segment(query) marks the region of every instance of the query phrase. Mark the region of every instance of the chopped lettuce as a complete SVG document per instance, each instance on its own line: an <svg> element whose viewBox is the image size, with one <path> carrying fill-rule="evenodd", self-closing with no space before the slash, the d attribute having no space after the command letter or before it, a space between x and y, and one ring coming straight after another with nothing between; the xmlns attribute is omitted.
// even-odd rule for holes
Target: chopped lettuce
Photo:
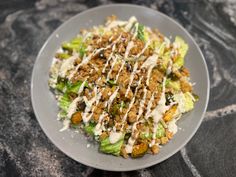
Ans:
<svg viewBox="0 0 236 177"><path fill-rule="evenodd" d="M59 91L64 92L64 90L66 87L66 82L64 81L58 81L55 88Z"/></svg>
<svg viewBox="0 0 236 177"><path fill-rule="evenodd" d="M84 127L85 132L90 135L94 135L94 131L96 124L97 123L94 123L90 122L89 124Z"/></svg>
<svg viewBox="0 0 236 177"><path fill-rule="evenodd" d="M137 35L138 39L142 40L143 42L144 40L144 25L140 24L138 24L138 28Z"/></svg>
<svg viewBox="0 0 236 177"><path fill-rule="evenodd" d="M80 87L83 82L82 81L78 81L75 83L70 83L70 82L66 80L58 79L56 86L56 89L64 93L76 93L78 92ZM88 87L88 83L86 81L85 86L86 87Z"/></svg>
<svg viewBox="0 0 236 177"><path fill-rule="evenodd" d="M113 144L110 143L109 137L106 138L100 142L100 151L105 153L112 154L116 156L119 156L120 154L120 152L122 145L124 141L124 134L121 139L117 142Z"/></svg>
<svg viewBox="0 0 236 177"><path fill-rule="evenodd" d="M174 95L174 99L178 104L178 110L180 113L184 113L189 111L193 109L194 107L194 101L192 96L189 94L192 94L188 92L184 93L180 92L182 93L179 93Z"/></svg>
<svg viewBox="0 0 236 177"><path fill-rule="evenodd" d="M123 101L121 101L120 106L120 108L125 108L127 106L125 102Z"/></svg>
<svg viewBox="0 0 236 177"><path fill-rule="evenodd" d="M63 111L67 112L69 107L71 103L71 101L67 93L64 94L64 95L59 98L59 106Z"/></svg>
<svg viewBox="0 0 236 177"><path fill-rule="evenodd" d="M161 137L165 136L165 130L162 124L160 123L158 123L158 126L156 136L157 138L161 138Z"/></svg>
<svg viewBox="0 0 236 177"><path fill-rule="evenodd" d="M186 113L187 112L193 109L194 107L194 102L190 94L192 93L187 92L185 94L184 92L185 102L184 106L185 108Z"/></svg>
<svg viewBox="0 0 236 177"><path fill-rule="evenodd" d="M86 51L86 47L84 43L82 43L79 50L80 56L81 57L83 57Z"/></svg>
<svg viewBox="0 0 236 177"><path fill-rule="evenodd" d="M148 33L145 29L144 25L140 24L138 24L137 35L138 39L139 39L146 42L149 38L149 34Z"/></svg>
<svg viewBox="0 0 236 177"><path fill-rule="evenodd" d="M113 80L108 80L107 83L111 86L117 85L115 81Z"/></svg>
<svg viewBox="0 0 236 177"><path fill-rule="evenodd" d="M166 43L161 43L161 44L158 49L158 55L163 57L164 58L168 58L166 59L170 60L170 53L166 52L165 54Z"/></svg>
<svg viewBox="0 0 236 177"><path fill-rule="evenodd" d="M163 70L166 70L169 62L171 60L170 51L166 51L165 53L166 43L162 42L164 43L161 43L159 47L155 49L158 53L159 57L161 57L161 66Z"/></svg>
<svg viewBox="0 0 236 177"><path fill-rule="evenodd" d="M82 81L79 81L73 84L68 82L68 81L59 80L56 86L56 88L60 91L64 93L59 99L59 106L63 111L67 113L68 108L72 101L69 96L71 93L75 93L76 94L79 90L80 87L82 83ZM88 87L88 85L86 82L85 87Z"/></svg>
<svg viewBox="0 0 236 177"><path fill-rule="evenodd" d="M66 92L69 93L71 92L76 93L78 92L80 87L82 83L82 81L79 81L74 84L68 82L67 85L67 87Z"/></svg>
<svg viewBox="0 0 236 177"><path fill-rule="evenodd" d="M174 66L177 68L179 68L183 66L184 64L184 58L188 50L188 44L186 43L185 42L183 39L178 36L176 36L174 43L175 44L179 47L179 54L180 54L174 63Z"/></svg>
<svg viewBox="0 0 236 177"><path fill-rule="evenodd" d="M86 47L84 43L83 42L83 38L81 37L77 37L73 39L69 42L66 42L62 44L62 48L65 50L69 51L70 52L76 51L79 52L81 58L82 57L83 57L85 53L86 49Z"/></svg>
<svg viewBox="0 0 236 177"><path fill-rule="evenodd" d="M156 138L160 138L164 136L165 136L165 130L162 124L160 123L158 123L157 131L156 134ZM152 138L152 133L146 132L141 132L140 134L140 138L145 139L147 139L150 138L148 139Z"/></svg>
<svg viewBox="0 0 236 177"><path fill-rule="evenodd" d="M67 53L57 53L55 57L59 59L67 59L72 56Z"/></svg>
<svg viewBox="0 0 236 177"><path fill-rule="evenodd" d="M79 45L83 42L83 38L81 37L77 37L73 39L69 42L72 44L76 44Z"/></svg>
<svg viewBox="0 0 236 177"><path fill-rule="evenodd" d="M166 86L167 88L171 88L175 90L176 91L180 91L181 90L180 83L177 79L177 81L170 80L172 79L167 79L166 82Z"/></svg>
<svg viewBox="0 0 236 177"><path fill-rule="evenodd" d="M67 115L67 113L63 110L61 110L58 114L58 116L60 119L61 120L65 119Z"/></svg>

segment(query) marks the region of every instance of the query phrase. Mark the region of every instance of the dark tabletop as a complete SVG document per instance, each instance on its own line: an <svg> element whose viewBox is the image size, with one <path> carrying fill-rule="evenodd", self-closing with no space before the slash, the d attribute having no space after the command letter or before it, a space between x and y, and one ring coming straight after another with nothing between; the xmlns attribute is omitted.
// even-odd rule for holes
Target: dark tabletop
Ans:
<svg viewBox="0 0 236 177"><path fill-rule="evenodd" d="M203 122L196 134L188 144L179 152L164 162L146 169L129 172L117 173L98 170L85 166L69 158L50 142L38 124L31 105L30 90L30 82L32 70L36 56L41 47L50 34L62 23L74 15L89 8L103 4L123 2L126 1L94 0L75 1L59 0L43 0L39 1L27 0L8 0L0 2L0 176L12 176L17 177L34 176L91 177L103 176L124 177L131 176L135 177L168 176L180 177L185 176L189 177L193 176L197 177L206 176L219 177L236 176L236 53L236 0L202 0L198 1L176 0L164 0L156 1L150 0L128 1L132 3L139 4L163 12L176 20L186 28L194 38L203 51L209 69L211 85L211 91L208 109Z"/></svg>

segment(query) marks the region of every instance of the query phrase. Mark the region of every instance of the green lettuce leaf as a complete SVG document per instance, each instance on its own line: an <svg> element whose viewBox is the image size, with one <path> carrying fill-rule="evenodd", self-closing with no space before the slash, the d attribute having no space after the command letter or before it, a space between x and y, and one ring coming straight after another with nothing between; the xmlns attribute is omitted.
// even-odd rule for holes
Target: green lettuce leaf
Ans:
<svg viewBox="0 0 236 177"><path fill-rule="evenodd" d="M184 92L185 102L184 106L185 108L186 113L187 112L193 109L194 107L194 102L191 96L189 95L192 93L187 92L185 94Z"/></svg>
<svg viewBox="0 0 236 177"><path fill-rule="evenodd" d="M166 82L166 86L167 88L171 88L175 90L176 91L180 91L181 90L180 83L177 79L177 81L170 80L172 79L167 79Z"/></svg>
<svg viewBox="0 0 236 177"><path fill-rule="evenodd" d="M184 64L184 58L187 52L189 47L188 48L188 44L181 38L182 37L176 36L174 43L176 43L179 47L179 51L180 55L179 56L176 60L174 64L175 67L178 68L182 67Z"/></svg>
<svg viewBox="0 0 236 177"><path fill-rule="evenodd" d="M161 137L165 136L165 130L162 124L160 123L158 123L158 126L156 136L157 138L161 138Z"/></svg>
<svg viewBox="0 0 236 177"><path fill-rule="evenodd" d="M117 142L113 144L110 143L109 138L109 137L106 138L100 142L100 148L99 148L101 152L116 155L114 156L118 156L120 155L120 151L122 146L124 142L124 134L121 139Z"/></svg>
<svg viewBox="0 0 236 177"><path fill-rule="evenodd" d="M158 123L157 131L156 134L156 138L160 138L164 136L165 136L165 130L162 124L160 123ZM145 139L151 139L152 137L152 133L148 132L141 132L140 134L140 138Z"/></svg>
<svg viewBox="0 0 236 177"><path fill-rule="evenodd" d="M62 48L65 50L69 51L70 52L76 51L79 52L81 58L82 57L83 57L85 53L86 49L85 43L83 42L83 38L81 37L77 37L73 39L70 42L66 42L62 44Z"/></svg>
<svg viewBox="0 0 236 177"><path fill-rule="evenodd" d="M94 131L96 124L97 123L94 123L90 122L89 124L84 127L85 132L90 135L94 135Z"/></svg>
<svg viewBox="0 0 236 177"><path fill-rule="evenodd" d="M70 99L67 93L64 94L64 95L59 98L59 107L64 111L67 113L69 107L72 101Z"/></svg>

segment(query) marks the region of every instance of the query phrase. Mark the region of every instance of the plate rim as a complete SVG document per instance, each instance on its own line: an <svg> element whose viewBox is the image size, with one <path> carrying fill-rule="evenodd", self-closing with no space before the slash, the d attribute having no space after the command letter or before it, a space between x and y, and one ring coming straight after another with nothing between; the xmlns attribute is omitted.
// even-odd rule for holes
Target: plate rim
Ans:
<svg viewBox="0 0 236 177"><path fill-rule="evenodd" d="M200 126L202 122L208 106L209 101L210 89L210 82L209 73L207 65L206 60L200 48L194 39L186 29L180 24L175 20L167 15L157 10L152 9L148 7L145 7L140 5L136 5L124 3L117 3L119 4L115 4L101 5L91 8L88 9L78 13L70 18L64 22L52 32L52 33L46 40L39 51L35 60L33 67L31 78L30 90L31 92L31 101L34 113L37 120L41 128L46 136L52 143L57 148L69 157L77 162L87 166L102 170L113 171L129 171L141 169L149 167L160 163L164 161L172 156L182 149L193 137L196 133ZM57 145L57 143L54 139L47 135L50 133L46 131L41 120L38 112L36 108L36 104L34 97L34 89L33 84L36 72L36 66L43 51L48 43L55 35L58 30L74 19L78 16L85 13L99 9L113 7L125 7L134 7L149 11L151 11L162 17L166 18L179 27L192 41L200 55L204 66L204 70L206 71L207 83L206 101L202 112L198 123L195 127L191 134L189 134L188 138L186 138L180 146L165 156L151 163L140 165L133 167L126 167L126 169L112 168L112 169L108 167L96 165L92 165L87 162L83 161L79 161L74 157Z"/></svg>

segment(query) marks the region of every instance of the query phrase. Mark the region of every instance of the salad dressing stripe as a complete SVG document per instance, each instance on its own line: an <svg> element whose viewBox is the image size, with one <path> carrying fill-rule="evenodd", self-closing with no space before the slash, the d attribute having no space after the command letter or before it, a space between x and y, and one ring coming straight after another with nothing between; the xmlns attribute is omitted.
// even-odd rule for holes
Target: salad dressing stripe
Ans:
<svg viewBox="0 0 236 177"><path fill-rule="evenodd" d="M138 67L138 63L137 61L134 65L133 72L131 74L129 84L125 94L125 96L126 98L128 94L132 83L134 78L134 76L136 73Z"/></svg>
<svg viewBox="0 0 236 177"><path fill-rule="evenodd" d="M140 85L143 78L142 76L139 80L138 85L135 90L134 96L133 97L129 105L128 109L125 114L123 118L122 117L122 122L125 122L127 118L128 114L128 113L132 107L135 101L136 96L139 86ZM124 125L123 123L122 127L123 129L123 125Z"/></svg>
<svg viewBox="0 0 236 177"><path fill-rule="evenodd" d="M134 46L134 45L133 41L130 41L127 46L126 49L124 58L126 59L128 56L130 52L130 51ZM117 82L118 79L121 71L123 70L125 64L125 60L122 60L122 63L117 75L116 76L115 82Z"/></svg>
<svg viewBox="0 0 236 177"><path fill-rule="evenodd" d="M109 111L113 101L116 97L119 89L119 87L117 87L117 88L110 97L107 103L108 108L108 112Z"/></svg>
<svg viewBox="0 0 236 177"><path fill-rule="evenodd" d="M112 64L111 65L110 71L108 72L106 80L108 81L114 67L117 62L118 58L117 54L114 59Z"/></svg>
<svg viewBox="0 0 236 177"><path fill-rule="evenodd" d="M117 82L118 79L120 74L124 67L125 63L124 59L123 61L122 59L122 63L117 75L116 76L115 82Z"/></svg>

